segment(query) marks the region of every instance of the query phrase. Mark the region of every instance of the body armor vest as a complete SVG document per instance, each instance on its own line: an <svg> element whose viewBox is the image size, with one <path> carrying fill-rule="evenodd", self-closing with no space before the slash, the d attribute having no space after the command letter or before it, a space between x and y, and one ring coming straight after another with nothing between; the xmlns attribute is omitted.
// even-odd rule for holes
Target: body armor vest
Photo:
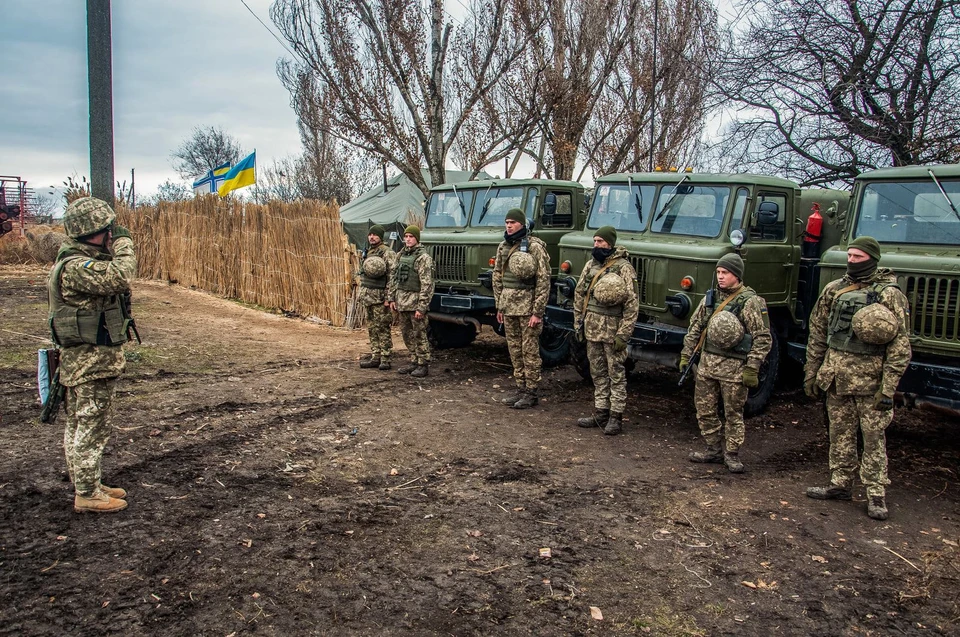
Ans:
<svg viewBox="0 0 960 637"><path fill-rule="evenodd" d="M616 317L623 317L623 304L609 306L605 306L598 303L591 292L590 296L587 303L587 310L602 315ZM606 271L612 272L618 275L620 271L618 266L613 266Z"/></svg>
<svg viewBox="0 0 960 637"><path fill-rule="evenodd" d="M418 247L416 250L408 254L401 254L397 264L396 274L397 282L397 289L402 290L419 292L421 288L421 284L419 276L414 267L416 259L424 252L422 247Z"/></svg>
<svg viewBox="0 0 960 637"><path fill-rule="evenodd" d="M65 258L55 265L52 288L49 292L49 324L53 342L62 347L72 347L84 344L107 346L117 346L129 340L127 334L132 320L125 310L120 294L99 298L94 309L83 309L67 303L62 294L61 277L63 269L69 261L87 257L76 256Z"/></svg>
<svg viewBox="0 0 960 637"><path fill-rule="evenodd" d="M744 324L744 335L740 342L728 349L721 348L713 344L710 340L709 336L705 339L704 350L708 353L724 357L745 361L752 347L753 341L753 336L749 333ZM747 301L756 295L755 291L749 289L742 292L723 309L723 311L730 312L742 323L741 313ZM707 329L706 321L701 329Z"/></svg>
<svg viewBox="0 0 960 637"><path fill-rule="evenodd" d="M827 343L828 347L844 352L857 354L876 355L882 355L886 350L886 345L876 345L863 342L855 335L852 325L852 320L857 311L868 305L879 302L879 296L886 287L899 287L892 283L875 283L870 285L847 292L835 297L830 315L827 336Z"/></svg>
<svg viewBox="0 0 960 637"><path fill-rule="evenodd" d="M362 287L372 289L385 289L387 286L387 273L380 277L373 277L369 275L361 268L360 283ZM383 256L384 251L378 245L378 248L371 252L367 252L364 256L364 260L369 257L376 256L383 258L385 262L387 258Z"/></svg>
<svg viewBox="0 0 960 637"><path fill-rule="evenodd" d="M519 246L511 249L504 260L504 265L502 275L502 284L505 289L535 289L535 278L527 280L521 279L509 269L509 259L513 252L518 249L522 252L529 252L529 238L525 236L521 241Z"/></svg>

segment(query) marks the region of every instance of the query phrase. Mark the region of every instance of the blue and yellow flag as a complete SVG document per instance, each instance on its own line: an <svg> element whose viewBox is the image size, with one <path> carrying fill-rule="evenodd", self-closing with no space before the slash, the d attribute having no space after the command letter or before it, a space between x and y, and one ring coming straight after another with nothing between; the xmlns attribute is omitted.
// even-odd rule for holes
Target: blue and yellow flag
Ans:
<svg viewBox="0 0 960 637"><path fill-rule="evenodd" d="M207 175L197 180L193 184L193 188L196 195L217 193L226 175L231 167L229 163L224 163L209 171Z"/></svg>
<svg viewBox="0 0 960 637"><path fill-rule="evenodd" d="M219 186L218 194L222 197L232 191L246 186L255 184L256 180L256 150L254 152L233 166L225 176L222 185Z"/></svg>

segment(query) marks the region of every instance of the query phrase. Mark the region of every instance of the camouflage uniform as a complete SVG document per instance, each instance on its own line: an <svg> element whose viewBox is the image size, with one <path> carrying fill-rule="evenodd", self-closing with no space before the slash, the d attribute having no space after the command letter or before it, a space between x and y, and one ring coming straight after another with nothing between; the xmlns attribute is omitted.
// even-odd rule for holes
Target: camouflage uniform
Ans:
<svg viewBox="0 0 960 637"><path fill-rule="evenodd" d="M615 260L614 264L605 271L602 276L620 276L626 284L627 298L621 305L602 308L589 302L584 313L584 303L588 289L596 274L605 265L592 258L585 266L575 290L574 301L574 325L580 325L582 321L591 375L595 386L594 404L596 409L622 413L626 402L626 377L624 367L627 351L615 352L615 339L619 336L624 342L628 341L633 332L639 309L637 274L627 257L628 253L625 248L617 246L605 263Z"/></svg>
<svg viewBox="0 0 960 637"><path fill-rule="evenodd" d="M107 329L101 325L93 341L61 347L60 381L67 389L65 397L67 420L64 438L64 446L68 470L77 494L84 497L92 496L100 488L102 455L111 433L106 421L118 379L126 367L121 341L117 342L116 334L107 334ZM58 306L91 313L104 312L111 303L120 303L118 296L129 291L131 282L135 276L137 263L130 237L119 237L113 244L113 255L106 254L94 247L69 238L62 247L48 281L52 312ZM62 342L66 336L65 329L57 329L53 316L51 322L56 343ZM59 289L62 303L55 300Z"/></svg>
<svg viewBox="0 0 960 637"><path fill-rule="evenodd" d="M371 358L389 363L393 348L391 329L393 314L387 305L392 299L389 294L389 282L396 264L397 254L381 242L377 247L368 250L364 256L364 261L372 257L381 257L388 267L384 276L375 278L365 274L361 264L361 289L358 302L366 308L366 318L371 354Z"/></svg>
<svg viewBox="0 0 960 637"><path fill-rule="evenodd" d="M529 327L530 316L543 317L550 293L550 259L544 242L536 237L529 237L518 241L512 245L506 241L501 242L498 248L492 277L493 289L497 310L503 316L506 339L517 386L520 391L535 391L541 379L542 364L539 346L539 338L543 327L542 322L535 327ZM534 279L522 280L510 272L508 264L510 255L521 248L524 240L528 241L528 251L536 263L536 274Z"/></svg>
<svg viewBox="0 0 960 637"><path fill-rule="evenodd" d="M402 337L411 357L411 364L424 365L430 361L431 355L427 334L428 321L426 317L434 290L434 262L422 245L418 244L414 248L405 247L401 250L391 276L388 297L394 301L398 312ZM425 317L421 320L417 320L414 315L419 310Z"/></svg>
<svg viewBox="0 0 960 637"><path fill-rule="evenodd" d="M832 486L850 488L857 466L857 430L861 430L864 446L860 466L860 476L869 496L885 497L885 487L888 483L885 430L893 418L893 409L878 410L873 407L875 394L879 391L892 398L912 355L908 334L909 307L906 297L896 285L896 276L888 269L881 268L859 284L859 288L878 292L877 301L891 310L900 323L896 336L885 346L873 346L875 351L859 352L843 351L830 343L830 327L836 316L837 301L851 292L838 296L838 292L856 283L849 275L828 284L820 295L810 319L810 330L806 353L805 380L813 379L818 387L827 393L826 404L830 427L830 448L829 461Z"/></svg>
<svg viewBox="0 0 960 637"><path fill-rule="evenodd" d="M749 390L743 383L743 371L746 366L758 371L773 345L765 301L751 287L741 285L729 290L716 289L715 308L742 289L742 293L722 310L733 312L743 325L744 333L751 335L752 343L746 353L725 350L712 346L709 337L705 339L701 360L697 369L695 392L695 403L700 431L708 447L715 447L725 440L725 452L736 454L746 438L743 411ZM684 340L681 356L689 359L693 354L703 331L707 326L713 310L706 307L704 298L697 307ZM718 411L722 400L725 423L721 422Z"/></svg>

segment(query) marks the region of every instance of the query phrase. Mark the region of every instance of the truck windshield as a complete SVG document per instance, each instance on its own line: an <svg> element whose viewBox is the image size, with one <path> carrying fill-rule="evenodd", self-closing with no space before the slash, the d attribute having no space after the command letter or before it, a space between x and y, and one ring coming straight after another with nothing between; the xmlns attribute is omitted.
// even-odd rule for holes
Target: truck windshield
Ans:
<svg viewBox="0 0 960 637"><path fill-rule="evenodd" d="M432 228L465 227L467 223L467 212L470 208L474 194L472 190L458 190L456 194L451 191L443 191L431 193L427 206L425 227Z"/></svg>
<svg viewBox="0 0 960 637"><path fill-rule="evenodd" d="M511 208L522 208L523 187L507 188L494 188L481 190L477 192L471 224L472 227L503 227L506 214Z"/></svg>
<svg viewBox="0 0 960 637"><path fill-rule="evenodd" d="M872 236L882 243L908 243L954 245L960 243L960 219L953 208L960 209L960 180L938 178L939 184L933 180L902 182L881 182L869 183L863 188L854 236Z"/></svg>
<svg viewBox="0 0 960 637"><path fill-rule="evenodd" d="M655 233L706 237L719 237L730 194L730 187L722 186L701 186L689 184L680 184L675 187L665 186L661 188L658 198L656 211L651 228Z"/></svg>
<svg viewBox="0 0 960 637"><path fill-rule="evenodd" d="M597 186L593 199L587 227L593 229L609 225L621 231L642 232L650 215L650 211L656 187L652 185L642 185L635 183L629 190L628 184L602 184Z"/></svg>

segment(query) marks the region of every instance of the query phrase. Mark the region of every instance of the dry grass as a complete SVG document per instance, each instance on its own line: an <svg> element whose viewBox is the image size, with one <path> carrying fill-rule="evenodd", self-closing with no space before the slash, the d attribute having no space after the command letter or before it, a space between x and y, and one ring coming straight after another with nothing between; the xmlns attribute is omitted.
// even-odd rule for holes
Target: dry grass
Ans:
<svg viewBox="0 0 960 637"><path fill-rule="evenodd" d="M61 242L66 239L61 226L29 225L26 229L26 237L20 238L18 226L14 231L0 237L0 264L9 265L38 264L50 264L54 261Z"/></svg>

